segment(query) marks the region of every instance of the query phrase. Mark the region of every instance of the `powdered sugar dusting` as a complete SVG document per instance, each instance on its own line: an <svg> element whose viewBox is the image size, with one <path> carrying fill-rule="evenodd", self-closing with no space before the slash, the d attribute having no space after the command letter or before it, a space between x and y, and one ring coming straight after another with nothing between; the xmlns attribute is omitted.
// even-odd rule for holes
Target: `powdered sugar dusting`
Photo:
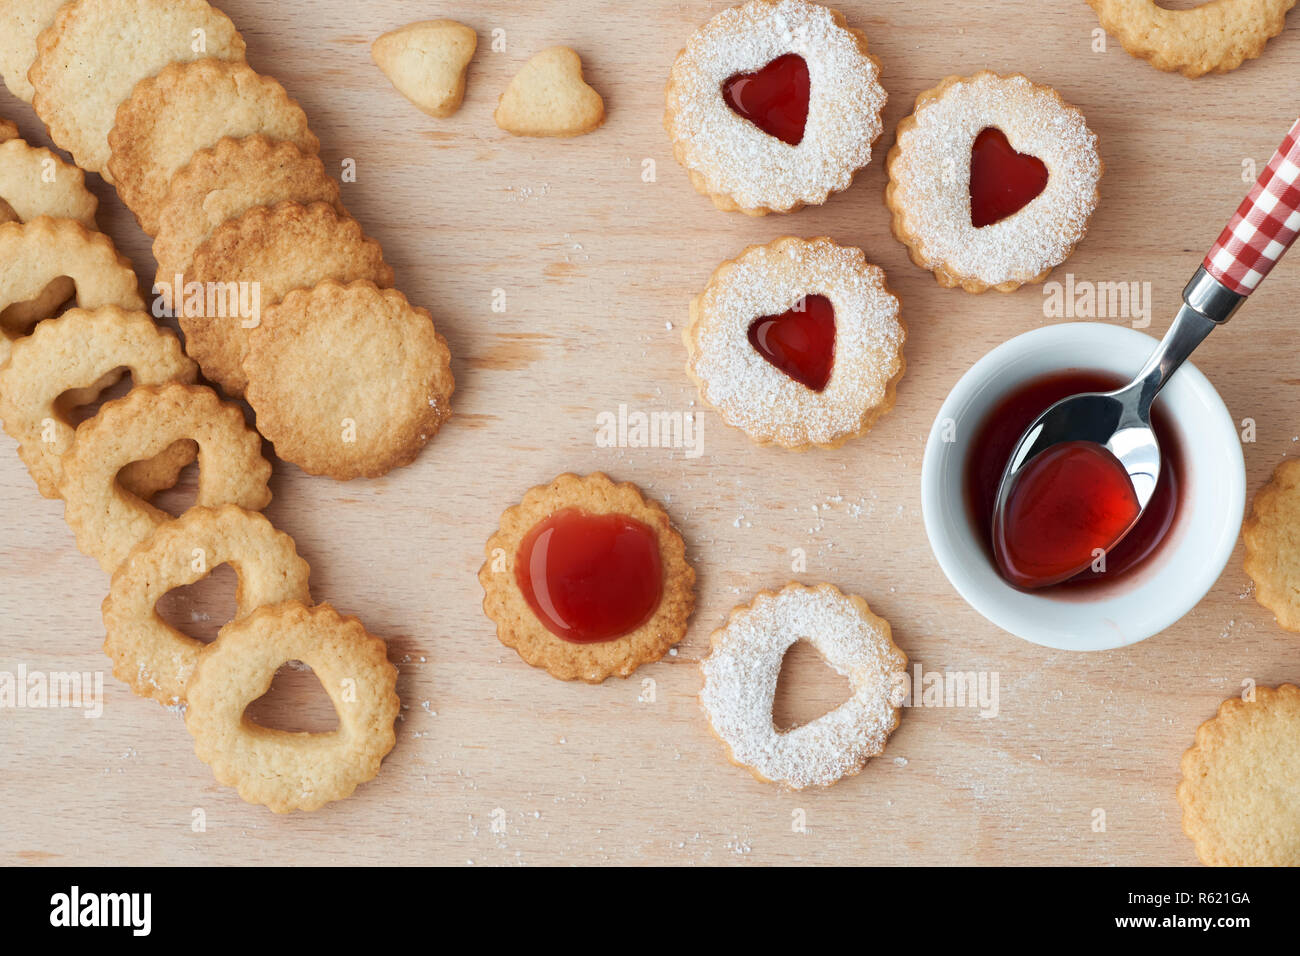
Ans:
<svg viewBox="0 0 1300 956"><path fill-rule="evenodd" d="M860 48L855 34L837 24L830 9L800 0L756 0L718 14L696 33L674 63L668 88L666 126L676 145L679 161L701 179L709 192L728 195L743 208L785 211L803 204L822 204L830 193L848 188L855 171L870 162L872 145L883 130L880 115L886 101L877 66ZM803 141L791 147L730 110L722 96L724 81L739 73L753 72L788 52L802 56L809 67L810 99Z"/></svg>
<svg viewBox="0 0 1300 956"><path fill-rule="evenodd" d="M812 588L792 583L776 594L762 593L751 605L734 612L709 657L701 664L705 682L699 698L717 734L727 743L735 760L755 769L763 777L795 789L829 785L845 775L859 771L868 758L880 753L897 722L897 710L890 696L906 666L906 658L892 643L887 624L866 612L864 607L828 584ZM787 649L799 639L807 639L834 669L849 680L854 692L844 704L816 720L783 734L773 725L772 708L781 665Z"/></svg>
<svg viewBox="0 0 1300 956"><path fill-rule="evenodd" d="M901 351L905 337L897 300L885 288L883 270L867 263L861 249L840 246L825 237L811 240L788 238L751 248L716 272L703 294L694 303L692 324L684 333L693 344L691 367L705 397L728 423L743 429L760 442L777 441L785 445L824 444L857 433L886 399L889 385L902 369ZM749 324L759 317L783 313L809 295L825 295L833 305L836 329L832 372L825 389L816 393L766 361L752 346L747 335Z"/></svg>
<svg viewBox="0 0 1300 956"><path fill-rule="evenodd" d="M1062 103L1053 90L1033 85L1026 77L982 73L956 82L914 114L915 125L901 131L888 169L893 190L891 202L911 245L931 269L942 268L956 276L977 279L990 285L1030 281L1065 260L1086 231L1087 221L1095 207L1102 168L1096 137L1079 111ZM1048 167L1049 179L1044 191L1017 213L981 229L972 225L969 196L971 152L976 135L988 126L1000 129L1016 151L1036 156Z"/></svg>

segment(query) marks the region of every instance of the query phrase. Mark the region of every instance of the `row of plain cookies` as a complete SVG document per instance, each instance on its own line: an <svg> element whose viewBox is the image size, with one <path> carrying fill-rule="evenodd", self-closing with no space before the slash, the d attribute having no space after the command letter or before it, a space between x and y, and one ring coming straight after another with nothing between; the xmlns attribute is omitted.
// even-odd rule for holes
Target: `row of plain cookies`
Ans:
<svg viewBox="0 0 1300 956"><path fill-rule="evenodd" d="M427 311L416 308L392 288L394 278L379 249L342 207L337 186L318 160L319 142L300 107L274 78L259 75L244 60L244 42L227 17L201 0L125 2L121 0L75 0L6 11L11 29L4 54L6 74L22 69L34 108L57 144L69 150L80 165L105 175L155 243L161 309L179 319L187 352L228 395L247 398L278 455L310 472L339 478L372 477L412 461L450 414L450 356ZM357 373L348 356L360 352L391 372L383 389ZM142 55L123 58L123 38ZM30 38L25 69L21 53L23 37Z"/></svg>

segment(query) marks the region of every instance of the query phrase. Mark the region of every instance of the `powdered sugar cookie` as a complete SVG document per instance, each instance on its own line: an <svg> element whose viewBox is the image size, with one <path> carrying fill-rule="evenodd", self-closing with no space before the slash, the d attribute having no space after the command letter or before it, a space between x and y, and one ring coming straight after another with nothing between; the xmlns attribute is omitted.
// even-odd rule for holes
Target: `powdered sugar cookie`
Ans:
<svg viewBox="0 0 1300 956"><path fill-rule="evenodd" d="M664 124L678 160L690 174L693 185L722 209L760 215L824 203L830 194L848 188L856 172L870 161L873 145L882 130L881 113L886 101L877 61L868 53L865 34L849 27L840 12L801 0L753 0L718 14L693 36L674 62L667 87Z"/></svg>
<svg viewBox="0 0 1300 956"><path fill-rule="evenodd" d="M603 124L605 117L603 99L584 81L581 61L577 53L567 47L551 47L533 56L510 82L499 101L493 117L500 128L514 135L536 137L571 137L591 132Z"/></svg>
<svg viewBox="0 0 1300 956"><path fill-rule="evenodd" d="M797 790L812 786L826 786L862 770L868 760L882 752L899 719L901 677L905 676L907 657L893 644L889 623L873 614L864 599L844 594L827 583L810 588L793 582L778 592L763 591L749 604L734 609L725 625L711 636L711 653L700 665L705 680L699 698L714 732L726 746L732 762L748 768L757 779ZM820 718L784 733L776 731L771 711L785 652L799 639L808 640L834 670L848 679L853 691L848 701Z"/></svg>
<svg viewBox="0 0 1300 956"><path fill-rule="evenodd" d="M1211 866L1300 866L1300 688L1286 683L1276 688L1257 687L1252 701L1230 698L1220 706L1217 716L1198 727L1194 746L1184 753L1181 764L1183 778L1176 793L1183 812L1182 823L1185 833L1193 840L1200 861Z"/></svg>
<svg viewBox="0 0 1300 956"><path fill-rule="evenodd" d="M1243 524L1243 538L1245 546L1245 570L1254 582L1256 600L1275 615L1277 622L1287 630L1300 632L1300 460L1286 460L1278 465L1270 481L1255 497L1251 514Z"/></svg>
<svg viewBox="0 0 1300 956"><path fill-rule="evenodd" d="M1025 283L1040 282L1071 253L1087 231L1087 223L1098 201L1103 165L1097 150L1097 139L1078 110L1064 103L1055 90L1034 84L1021 74L1005 76L983 71L971 77L951 77L918 97L913 114L899 124L897 139L887 158L889 181L886 192L893 234L906 245L915 264L932 271L942 286L960 286L968 292L1011 291Z"/></svg>
<svg viewBox="0 0 1300 956"><path fill-rule="evenodd" d="M12 95L28 103L32 101L34 90L28 78L28 71L37 55L36 41L39 34L53 23L56 14L67 0L3 0L0 4L0 74Z"/></svg>
<svg viewBox="0 0 1300 956"><path fill-rule="evenodd" d="M905 370L902 349L906 336L897 301L885 285L883 270L866 262L862 250L837 245L828 238L804 239L785 237L764 245L748 247L737 259L719 265L703 293L692 300L690 319L682 334L688 351L687 369L705 401L717 409L724 421L745 431L755 442L794 448L835 447L864 432L894 404L896 384Z"/></svg>
<svg viewBox="0 0 1300 956"><path fill-rule="evenodd" d="M369 634L356 618L342 616L328 603L309 608L296 601L262 608L222 629L217 640L203 653L187 689L186 726L194 739L196 754L211 767L218 782L237 788L242 799L264 805L276 813L317 810L328 802L348 797L358 785L374 778L395 742L394 723L401 705L396 690L397 669L387 660L385 642ZM278 668L295 659L312 668L337 710L340 728L328 733L294 733L265 728L243 717L248 705L267 692Z"/></svg>
<svg viewBox="0 0 1300 956"><path fill-rule="evenodd" d="M428 115L441 118L453 115L460 107L465 93L465 75L478 43L475 31L455 21L443 19L413 23L380 36L371 47L372 58L401 94Z"/></svg>
<svg viewBox="0 0 1300 956"><path fill-rule="evenodd" d="M324 281L348 282L365 279L385 288L393 284L393 270L384 262L381 246L363 234L359 223L324 203L281 202L270 208L258 207L217 227L197 249L186 279L200 284L242 282L257 290L261 316L293 290L312 288ZM230 396L241 396L248 381L241 364L247 354L249 330L261 320L228 314L211 316L186 310L180 314L180 324L185 334L187 353L198 361L206 377L218 383Z"/></svg>
<svg viewBox="0 0 1300 956"><path fill-rule="evenodd" d="M70 152L80 167L106 175L110 153L108 138L119 105L129 97L137 82L157 73L170 63L207 58L242 61L246 46L228 17L202 0L74 0L60 8L52 24L37 37L37 56L27 75L34 89L32 104L56 144Z"/></svg>
<svg viewBox="0 0 1300 956"><path fill-rule="evenodd" d="M105 572L112 573L132 549L172 516L125 491L114 479L120 469L128 463L158 455L179 440L192 439L199 447L199 474L195 505L209 507L230 503L255 512L265 507L272 497L268 485L272 465L261 455L261 436L247 427L238 406L221 402L213 390L195 385L170 384L133 388L125 397L105 403L96 415L78 426L72 446L63 457L59 492L65 503L65 518L75 533L80 551L98 560Z"/></svg>
<svg viewBox="0 0 1300 956"><path fill-rule="evenodd" d="M156 604L168 591L195 583L221 565L228 564L237 575L235 620L243 619L259 607L293 600L310 604L308 581L310 570L288 535L275 529L264 516L229 504L218 508L192 507L175 520L162 524L130 553L113 574L109 593L101 606L106 634L104 649L113 662L113 674L140 696L150 697L168 707L184 702L187 685L205 645L169 625L157 613Z"/></svg>
<svg viewBox="0 0 1300 956"><path fill-rule="evenodd" d="M277 455L311 474L323 474L339 480L377 476L410 463L451 414L450 397L454 387L447 344L435 329L430 312L413 307L399 291L381 289L365 280L345 285L332 281L288 294L281 303L268 309L261 324L250 331L244 365L247 381L245 396L257 416L257 428L274 444Z"/></svg>
<svg viewBox="0 0 1300 956"><path fill-rule="evenodd" d="M485 591L483 610L495 624L500 642L515 649L527 664L546 669L554 678L599 683L611 676L627 677L642 664L658 660L683 637L694 605L695 572L686 561L684 543L663 508L630 483L616 484L600 472L583 477L565 473L547 485L531 488L520 504L504 511L499 529L488 541L479 579Z"/></svg>
<svg viewBox="0 0 1300 956"><path fill-rule="evenodd" d="M1117 37L1129 55L1145 59L1161 71L1177 71L1188 77L1197 77L1209 72L1224 73L1237 68L1244 60L1258 57L1269 40L1285 30L1286 15L1297 0L1214 0L1185 9L1167 9L1153 0L1087 0L1098 14L1102 26Z"/></svg>
<svg viewBox="0 0 1300 956"><path fill-rule="evenodd" d="M60 399L69 390L87 390L81 397L91 402L108 375L121 368L128 370L135 385L158 385L170 382L193 383L197 376L196 365L184 355L175 334L158 327L147 313L107 306L92 310L72 308L60 316L40 323L30 335L14 342L10 359L0 370L0 415L5 431L17 440L19 453L43 496L56 499L62 472L62 457L73 443L74 429L66 417ZM160 462L132 462L117 479L127 491L144 499L175 482L177 473L194 458L194 449L189 444L164 452Z"/></svg>
<svg viewBox="0 0 1300 956"><path fill-rule="evenodd" d="M272 206L284 200L306 205L316 202L329 203L341 216L345 215L337 182L327 174L318 156L304 153L291 142L273 142L260 134L238 139L224 138L211 148L198 151L172 178L167 196L162 204L152 250L158 265L156 283L173 284L189 270L195 252L216 227L259 206Z"/></svg>
<svg viewBox="0 0 1300 956"><path fill-rule="evenodd" d="M274 78L260 75L243 63L208 59L169 65L155 76L142 80L117 110L115 124L108 137L112 154L108 164L121 196L147 234L155 235L172 176L187 165L198 150L213 146L224 137L240 137L263 133L270 140L292 142L304 153L316 154L320 140L310 131L305 113Z"/></svg>

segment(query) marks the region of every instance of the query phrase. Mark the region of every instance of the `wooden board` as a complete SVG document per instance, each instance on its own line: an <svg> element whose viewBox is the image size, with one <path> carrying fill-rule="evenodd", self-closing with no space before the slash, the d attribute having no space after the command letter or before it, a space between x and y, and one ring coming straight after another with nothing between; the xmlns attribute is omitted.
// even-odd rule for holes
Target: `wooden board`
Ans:
<svg viewBox="0 0 1300 956"><path fill-rule="evenodd" d="M389 640L405 708L397 745L376 781L320 813L277 817L216 785L176 715L134 696L105 672L102 718L71 710L0 709L0 861L70 863L970 863L1194 863L1174 796L1179 758L1199 725L1248 678L1267 684L1300 677L1300 644L1251 599L1238 552L1209 596L1177 626L1131 649L1086 655L1042 649L1002 633L961 602L933 560L922 526L918 484L924 440L943 397L969 364L1006 338L1048 323L1041 286L978 297L939 288L888 234L881 158L916 95L950 73L1022 70L1081 107L1099 136L1107 169L1090 234L1057 278L1151 282L1154 334L1166 329L1183 284L1244 192L1243 161L1263 164L1294 116L1300 61L1300 18L1240 71L1194 81L1157 72L1118 47L1093 53L1095 17L1084 2L944 4L889 0L840 4L880 58L890 99L877 157L852 188L820 208L757 220L719 212L692 190L661 129L662 89L671 60L693 30L725 5L702 1L430 4L228 0L254 68L276 75L308 111L332 171L355 159L358 181L344 186L344 201L384 247L408 296L432 311L454 354L456 417L414 465L376 481L337 484L277 462L268 514L312 564L313 591ZM760 449L704 411L704 451L598 448L595 417L604 410L689 411L696 401L678 333L689 301L717 264L749 244L793 233L859 245L886 270L909 322L908 365L896 409L868 436L830 453ZM825 793L784 794L728 764L697 707L698 659L730 607L795 576L859 593L893 623L898 644L926 669L997 672L1001 703L996 718L969 708L911 708L881 759ZM676 656L599 687L558 683L497 643L474 576L500 512L556 473L597 469L634 481L669 507L699 572L699 610ZM107 577L76 549L59 502L41 500L8 441L0 460L0 669L106 671L99 610ZM1300 267L1283 265L1233 323L1210 339L1196 355L1237 419L1253 419L1258 439L1244 448L1252 494L1299 441L1300 377L1294 344ZM608 105L609 123L594 135L560 142L515 140L495 129L491 109L511 74L538 48L572 44ZM426 118L398 95L368 59L373 37L415 18L458 17L481 34L464 109L444 122ZM808 717L834 704L837 688L802 659L779 710ZM102 223L147 276L154 266L143 235L97 177ZM172 616L217 616L232 604L228 581L168 600ZM0 110L36 142L48 142L29 108L2 94ZM807 551L807 572L791 575L793 548ZM507 312L491 310L496 289L506 291ZM505 30L506 51L490 49L495 29Z"/></svg>

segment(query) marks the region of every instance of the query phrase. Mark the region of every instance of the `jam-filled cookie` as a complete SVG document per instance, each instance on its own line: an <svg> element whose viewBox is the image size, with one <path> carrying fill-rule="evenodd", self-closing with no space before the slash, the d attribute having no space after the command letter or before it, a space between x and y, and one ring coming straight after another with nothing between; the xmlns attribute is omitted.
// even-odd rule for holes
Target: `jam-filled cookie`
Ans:
<svg viewBox="0 0 1300 956"><path fill-rule="evenodd" d="M528 664L545 669L555 678L599 683L612 675L628 677L639 665L659 659L684 636L694 604L694 571L685 559L685 545L663 508L629 483L617 484L601 472L582 477L569 473L528 491L520 504L504 511L498 531L488 540L479 579L485 591L484 611L496 624L500 642L514 648Z"/></svg>
<svg viewBox="0 0 1300 956"><path fill-rule="evenodd" d="M914 263L932 271L941 285L978 293L994 288L1005 293L1027 283L1039 282L1068 257L1084 235L1099 198L1098 184L1103 170L1095 136L1078 110L1064 102L1054 89L1034 84L1020 73L1004 76L985 71L970 77L950 77L918 97L913 114L900 123L896 142L889 152L886 202L892 214L893 235L907 246Z"/></svg>
<svg viewBox="0 0 1300 956"><path fill-rule="evenodd" d="M750 246L738 258L719 265L704 291L691 302L690 321L682 332L688 353L687 371L698 385L702 399L716 409L727 424L743 429L756 443L794 448L835 447L868 430L894 404L896 386L905 366L902 350L906 336L898 302L886 285L883 270L867 262L861 249L839 246L826 237L807 239L785 236L766 245Z"/></svg>
<svg viewBox="0 0 1300 956"><path fill-rule="evenodd" d="M886 99L876 60L868 54L865 34L848 26L840 12L802 0L755 0L717 14L692 37L673 64L666 92L665 127L673 143L675 157L689 171L693 185L722 209L760 215L824 203L830 194L848 188L856 171L870 162L872 146L882 131L881 115Z"/></svg>

